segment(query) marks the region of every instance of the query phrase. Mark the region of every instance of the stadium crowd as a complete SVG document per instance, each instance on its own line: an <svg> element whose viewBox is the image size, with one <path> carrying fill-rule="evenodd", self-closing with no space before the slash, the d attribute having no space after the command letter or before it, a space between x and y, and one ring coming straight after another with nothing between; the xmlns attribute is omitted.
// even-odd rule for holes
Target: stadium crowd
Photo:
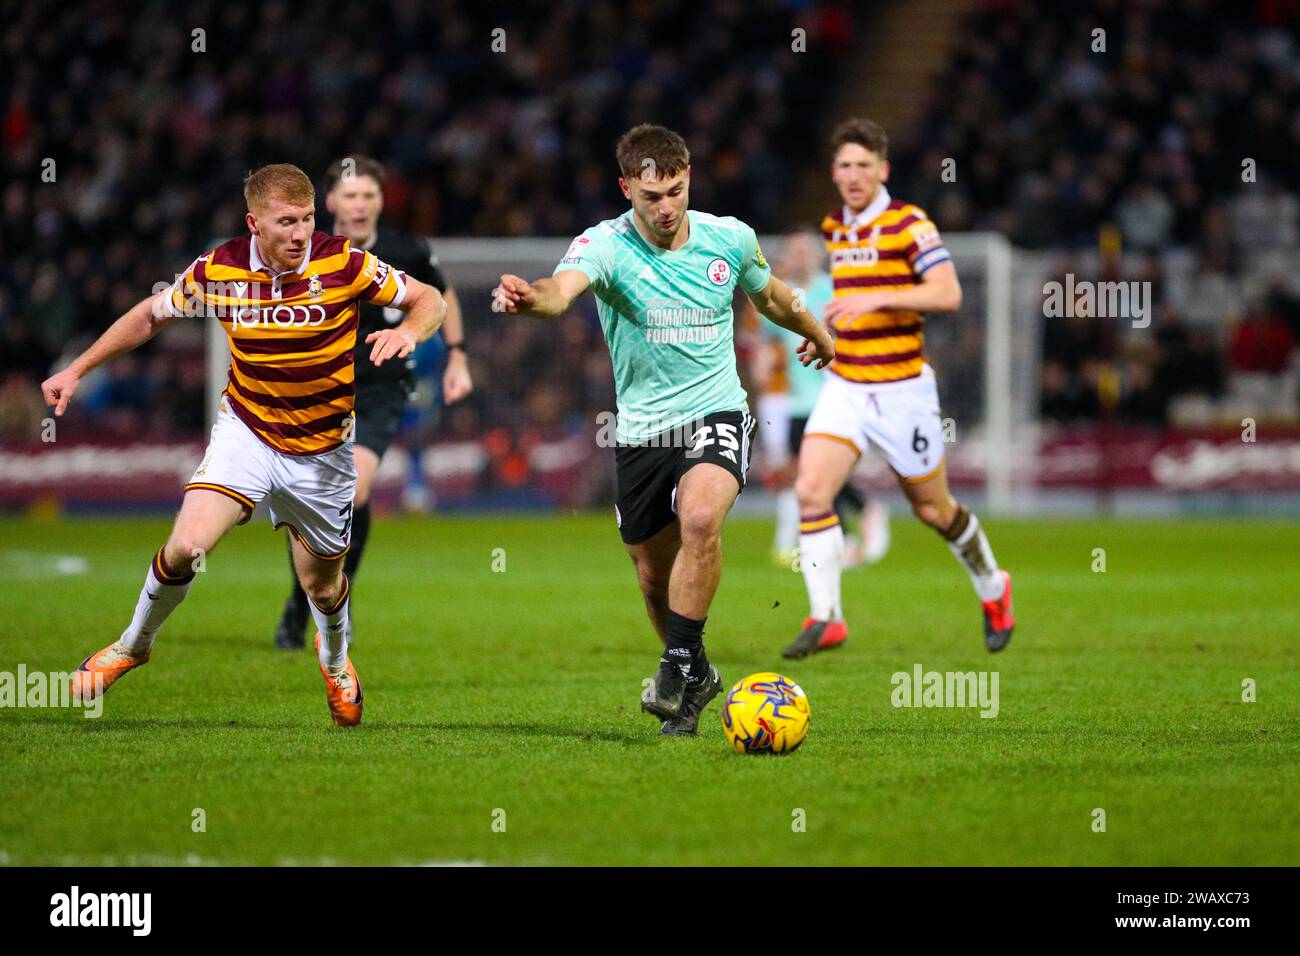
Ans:
<svg viewBox="0 0 1300 956"><path fill-rule="evenodd" d="M570 235L625 208L611 172L610 144L632 121L649 116L682 130L706 175L692 185L695 208L737 211L762 231L785 232L783 184L816 157L788 144L819 142L825 88L864 37L839 4L710 0L705 11L684 2L585 4L569 0L509 11L448 1L305 7L271 3L84 3L47 18L35 6L16 10L0 28L0 171L0 440L33 441L45 411L35 386L55 364L205 247L242 229L242 201L234 184L261 162L290 160L317 175L339 154L364 151L387 163L386 220L432 237ZM1300 227L1300 53L1295 42L1300 4L1094 0L1082 7L986 0L968 16L949 67L914 126L893 130L894 192L926 207L945 231L994 228L1025 248L1060 256L1056 274L1153 282L1157 305L1150 329L1127 329L1096 316L1044 322L1041 414L1056 421L1197 422L1262 396L1283 416L1295 408L1300 317L1294 267ZM595 312L583 308L555 330L529 321L504 327L472 296L466 303L476 393L444 421L452 435L469 436L523 421L556 430L612 405ZM102 435L198 435L202 428L202 331L197 324L168 334L87 380L68 429ZM809 29L809 56L781 44L796 21ZM942 176L944 159L956 159L956 182Z"/></svg>
<svg viewBox="0 0 1300 956"><path fill-rule="evenodd" d="M1285 418L1296 416L1300 324L1295 267L1300 251L1300 68L1300 2L1094 0L1080 5L987 0L968 18L947 72L935 83L930 103L919 123L898 137L894 166L897 191L926 207L945 230L997 230L1026 250L1103 250L1101 256L1067 262L1057 275L1073 272L1083 281L1151 281L1160 313L1150 327L1122 335L1117 323L1098 317L1045 322L1040 412L1063 421L1099 419L1165 425L1183 398L1176 422L1212 420L1215 399L1227 414L1276 393L1269 407ZM955 160L955 183L942 177L945 159Z"/></svg>
<svg viewBox="0 0 1300 956"><path fill-rule="evenodd" d="M272 2L71 4L51 18L35 6L15 10L0 28L0 136L3 140L3 217L0 223L0 436L33 441L42 412L35 387L62 353L74 349L213 242L242 231L243 205L237 186L247 171L265 162L292 161L317 176L339 155L361 151L386 163L386 221L431 236L569 236L626 208L613 175L612 145L634 117L652 116L681 130L710 175L697 180L692 198L699 208L741 209L759 229L780 229L782 194L770 184L786 181L803 158L781 144L812 141L819 116L807 108L850 39L848 18L812 3L712 0L706 10L682 0L614 5L566 1L505 9L447 1L305 6ZM164 338L85 383L70 429L191 433L201 424L201 332L170 329ZM461 419L492 427L517 419L521 401L535 411L568 388L568 372L555 354L537 355L553 334L538 323L516 323L507 344L470 316L470 348L478 381L503 385L526 354L531 388L507 411L490 388L479 388ZM810 56L793 53L789 39L796 15L809 31ZM587 350L598 344L599 328L568 326L565 342L581 336Z"/></svg>

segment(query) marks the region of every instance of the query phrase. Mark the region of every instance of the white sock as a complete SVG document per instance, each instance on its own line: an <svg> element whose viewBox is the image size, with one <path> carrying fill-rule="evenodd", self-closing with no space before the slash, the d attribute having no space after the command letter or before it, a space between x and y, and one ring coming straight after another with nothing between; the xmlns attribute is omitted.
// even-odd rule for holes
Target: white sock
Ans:
<svg viewBox="0 0 1300 956"><path fill-rule="evenodd" d="M957 536L948 540L949 549L968 572L975 590L981 601L996 600L1002 596L1005 586L987 538L976 516L962 507L954 524L954 528L949 531L958 531ZM964 528L959 527L964 516L969 519Z"/></svg>
<svg viewBox="0 0 1300 956"><path fill-rule="evenodd" d="M193 571L183 575L170 574L162 562L163 549L160 548L151 563L130 624L118 640L131 655L139 656L151 650L159 629L170 614L186 596L194 577Z"/></svg>
<svg viewBox="0 0 1300 956"><path fill-rule="evenodd" d="M799 508L797 496L792 488L777 493L776 529L774 547L777 552L791 552L799 543Z"/></svg>
<svg viewBox="0 0 1300 956"><path fill-rule="evenodd" d="M836 621L842 619L841 598L841 575L844 545L843 530L834 511L830 511L825 514L801 517L799 543L801 567L808 593L811 617L820 621Z"/></svg>
<svg viewBox="0 0 1300 956"><path fill-rule="evenodd" d="M326 669L336 671L342 668L345 664L350 634L349 602L350 598L350 585L348 577L343 575L343 593L332 610L326 611L319 608L314 601L307 601L316 626L322 637L318 658Z"/></svg>

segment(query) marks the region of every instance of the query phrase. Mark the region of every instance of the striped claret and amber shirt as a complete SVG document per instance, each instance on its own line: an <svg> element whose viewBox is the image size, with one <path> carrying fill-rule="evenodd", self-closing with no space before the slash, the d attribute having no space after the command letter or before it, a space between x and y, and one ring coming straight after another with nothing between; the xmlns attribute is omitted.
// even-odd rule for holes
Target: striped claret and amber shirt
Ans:
<svg viewBox="0 0 1300 956"><path fill-rule="evenodd" d="M913 287L929 268L951 259L933 222L920 207L891 198L882 185L880 196L855 217L845 208L828 213L821 226L829 254L835 298L857 293ZM917 377L923 369L924 316L916 311L881 311L843 317L835 321L836 357L829 369L851 382L888 383Z"/></svg>
<svg viewBox="0 0 1300 956"><path fill-rule="evenodd" d="M223 401L270 448L291 455L319 455L343 444L354 408L354 347L357 335L359 299L381 306L399 306L406 295L406 276L369 252L351 247L347 239L317 231L311 238L303 264L296 270L279 274L262 261L252 235L234 239L196 259L171 287L169 304L174 315L204 315L218 319L229 336L232 357Z"/></svg>

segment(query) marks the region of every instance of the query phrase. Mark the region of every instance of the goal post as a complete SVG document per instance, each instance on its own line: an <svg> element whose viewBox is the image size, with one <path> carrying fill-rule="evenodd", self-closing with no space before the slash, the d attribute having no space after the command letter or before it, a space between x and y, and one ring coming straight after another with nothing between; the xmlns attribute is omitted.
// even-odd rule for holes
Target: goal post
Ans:
<svg viewBox="0 0 1300 956"><path fill-rule="evenodd" d="M985 380L984 411L986 510L992 513L1007 513L1012 507L1014 400L1012 359L1012 248L1005 236L997 233L961 236L973 244L982 244L986 273L984 376Z"/></svg>

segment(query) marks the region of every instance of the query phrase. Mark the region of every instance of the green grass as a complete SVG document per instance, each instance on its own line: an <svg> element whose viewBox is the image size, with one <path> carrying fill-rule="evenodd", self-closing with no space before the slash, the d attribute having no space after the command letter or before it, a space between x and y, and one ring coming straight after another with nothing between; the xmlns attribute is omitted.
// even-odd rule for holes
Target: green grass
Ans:
<svg viewBox="0 0 1300 956"><path fill-rule="evenodd" d="M990 522L996 554L1016 574L1017 634L1004 654L983 652L978 607L965 576L932 533L896 517L894 548L881 565L845 577L851 639L843 650L787 666L778 655L806 611L801 576L768 565L769 524L735 519L726 528L726 569L707 632L708 649L728 685L746 673L777 668L799 680L811 699L814 726L803 749L785 759L739 756L724 745L715 701L696 740L662 739L636 700L658 652L612 521L583 517L377 521L355 593L358 644L353 657L366 686L366 723L349 731L331 725L312 655L276 653L269 642L287 584L283 542L260 525L233 532L162 633L151 663L113 688L97 721L74 710L0 709L0 863L19 864L339 862L358 865L478 860L490 864L1061 864L1220 865L1300 863L1300 650L1300 550L1294 525L1241 522ZM58 523L0 520L0 670L67 671L122 630L166 521L98 520ZM919 663L929 670L998 670L1001 713L989 720L968 709L894 709L889 675ZM50 575L31 554L84 557L88 574ZM1090 571L1096 547L1106 548L1107 572ZM1242 679L1256 681L1258 701L1242 702ZM1107 832L1092 832L1092 810L1106 810ZM506 572L492 572L493 548L505 548ZM206 832L191 831L193 809L206 810ZM494 809L506 810L506 832L492 832ZM794 809L806 811L806 832L792 832Z"/></svg>

